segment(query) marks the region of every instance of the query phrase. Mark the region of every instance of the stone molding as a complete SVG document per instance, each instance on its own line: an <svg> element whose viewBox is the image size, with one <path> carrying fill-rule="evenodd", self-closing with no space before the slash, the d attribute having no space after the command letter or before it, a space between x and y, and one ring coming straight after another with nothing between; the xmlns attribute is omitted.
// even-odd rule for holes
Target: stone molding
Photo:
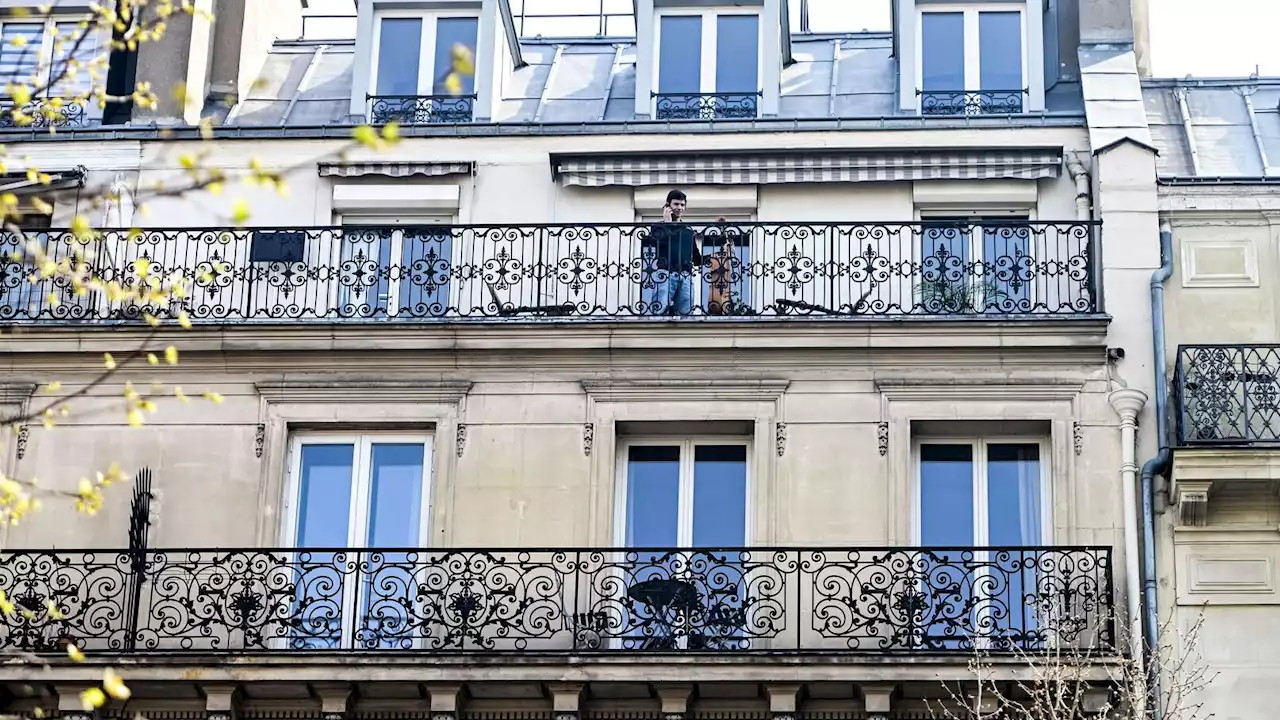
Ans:
<svg viewBox="0 0 1280 720"><path fill-rule="evenodd" d="M257 382L255 386L259 394L269 403L361 403L382 401L457 404L470 390L472 383L465 381L424 381L410 378L391 380L353 378L332 380L285 380Z"/></svg>
<svg viewBox="0 0 1280 720"><path fill-rule="evenodd" d="M677 379L667 380L657 379L611 380L585 380L581 382L582 389L596 402L623 402L652 401L656 402L777 401L785 392L791 381L780 379L726 379L709 377L704 379Z"/></svg>
<svg viewBox="0 0 1280 720"><path fill-rule="evenodd" d="M14 404L21 405L27 402L35 392L38 387L36 383L24 382L8 382L4 383L0 383L0 404Z"/></svg>
<svg viewBox="0 0 1280 720"><path fill-rule="evenodd" d="M886 400L945 400L1035 401L1072 400L1083 390L1084 380L1053 378L1044 379L1028 378L1015 378L993 375L975 375L959 377L883 377L874 379L875 385Z"/></svg>

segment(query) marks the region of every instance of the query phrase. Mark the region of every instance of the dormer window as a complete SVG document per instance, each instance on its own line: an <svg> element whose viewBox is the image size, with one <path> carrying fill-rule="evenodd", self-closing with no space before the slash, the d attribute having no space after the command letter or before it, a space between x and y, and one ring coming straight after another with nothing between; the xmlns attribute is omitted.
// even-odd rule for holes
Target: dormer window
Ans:
<svg viewBox="0 0 1280 720"><path fill-rule="evenodd" d="M450 13L441 12L384 11L376 13L369 99L369 121L376 124L395 122L403 124L450 123L470 122L473 118L476 94L474 73L453 73L455 53L464 53L474 61L479 31L479 17L473 12Z"/></svg>
<svg viewBox="0 0 1280 720"><path fill-rule="evenodd" d="M727 8L714 9L673 9L660 11L655 22L656 42L655 67L656 89L653 93L653 118L664 120L753 119L757 117L761 95L761 19L758 12Z"/></svg>
<svg viewBox="0 0 1280 720"><path fill-rule="evenodd" d="M1028 105L1027 32L1023 12L1008 6L957 7L952 4L921 9L919 21L917 80L920 113L926 115L961 115L1023 113Z"/></svg>
<svg viewBox="0 0 1280 720"><path fill-rule="evenodd" d="M14 18L0 22L0 74L15 83L29 85L34 92L33 99L26 106L17 109L31 118L34 126L83 127L100 118L101 110L96 101L70 99L86 94L95 84L91 72L105 78L106 61L94 62L104 52L102 38L86 17L63 15L44 18ZM15 121L10 112L12 100L0 99L4 112L0 119L0 125L14 125Z"/></svg>

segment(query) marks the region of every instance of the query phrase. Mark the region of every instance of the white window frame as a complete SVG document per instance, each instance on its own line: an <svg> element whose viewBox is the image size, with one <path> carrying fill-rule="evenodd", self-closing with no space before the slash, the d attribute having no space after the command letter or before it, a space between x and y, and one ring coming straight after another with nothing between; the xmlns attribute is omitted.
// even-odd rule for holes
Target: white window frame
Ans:
<svg viewBox="0 0 1280 720"><path fill-rule="evenodd" d="M420 41L417 96L432 96L437 71L434 66L438 20L452 18L469 18L477 20L477 45L479 44L480 16L476 10L432 10L378 9L374 14L374 26L368 85L372 96L382 95L377 83L381 43L381 27L383 19L392 18L421 19L422 29ZM479 76L474 80L477 99L481 90Z"/></svg>
<svg viewBox="0 0 1280 720"><path fill-rule="evenodd" d="M654 25L654 45L652 71L654 93L662 92L659 86L661 59L661 29L663 17L680 16L701 16L701 60L699 72L699 94L715 94L718 25L717 18L723 15L757 15L757 84L763 84L765 75L765 63L763 48L764 19L759 8L747 7L717 7L713 8L679 8L663 9L655 12ZM656 118L657 96L651 98L650 107L651 116ZM760 96L757 96L757 115L760 111ZM755 94L763 89L759 87L749 92Z"/></svg>
<svg viewBox="0 0 1280 720"><path fill-rule="evenodd" d="M1017 90L1021 92L1022 112L1027 112L1030 101L1030 83L1028 65L1028 33L1026 12L1022 5L1000 4L949 5L949 4L919 7L916 25L915 87L918 93L923 91L923 56L925 51L923 37L923 15L931 13L963 13L964 35L963 39L965 87L947 90L964 91L966 95L981 95L980 44L980 25L979 14L983 12L1015 12L1019 15L1022 88L997 88L1006 91ZM923 103L917 101L917 113L923 112Z"/></svg>
<svg viewBox="0 0 1280 720"><path fill-rule="evenodd" d="M755 483L751 439L735 435L722 436L702 436L644 437L628 438L619 442L616 460L615 477L616 494L614 525L614 543L620 549L627 549L628 459L630 447L639 446L678 446L680 450L680 470L677 512L679 516L676 548L697 549L692 546L694 483L694 448L699 445L742 446L745 450L746 496L743 547L752 546Z"/></svg>
<svg viewBox="0 0 1280 720"><path fill-rule="evenodd" d="M1038 446L1040 477L1040 510L1041 536L1034 546L1049 546L1053 544L1052 509L1053 505L1050 439L1040 435L999 435L995 436L931 436L914 438L912 445L912 482L911 497L912 519L912 545L922 546L922 492L921 445L970 445L973 449L973 495L974 511L973 548L988 548L989 531L988 502L988 471L987 446L1003 444L1033 444Z"/></svg>
<svg viewBox="0 0 1280 720"><path fill-rule="evenodd" d="M353 449L351 505L348 526L347 549L367 549L372 481L370 470L372 444L419 444L423 445L422 491L419 533L417 547L426 549L430 544L431 499L434 471L434 434L352 433L309 431L291 434L289 441L288 470L283 504L281 547L292 550L298 548L297 532L299 521L301 478L301 454L304 444L351 444ZM339 649L348 649L348 641L354 638L354 626L364 590L358 574L343 574L342 580L343 587ZM288 634L270 641L273 647L285 648L291 638Z"/></svg>
<svg viewBox="0 0 1280 720"><path fill-rule="evenodd" d="M434 435L430 433L352 433L317 431L291 433L290 441L289 470L283 512L281 548L297 548L297 538L302 446L310 444L350 444L354 447L351 516L348 528L348 548L354 549L367 547L369 493L371 489L370 467L372 444L419 444L424 445L422 488L421 525L418 541L419 547L427 547L430 540L430 516L434 458Z"/></svg>
<svg viewBox="0 0 1280 720"><path fill-rule="evenodd" d="M8 25L26 25L43 24L39 47L31 49L36 59L36 76L34 81L29 78L14 78L15 82L33 81L39 91L32 94L34 98L55 98L63 96L50 93L52 87L41 87L47 80L52 67L57 37L57 28L58 24L88 22L88 31L90 35L101 35L101 30L94 24L94 20L90 15L72 14L61 15L50 14L43 17L19 17L11 16L0 19L0 29ZM99 55L105 50L100 37L96 41ZM65 50L69 52L73 43L66 45ZM96 107L96 103L89 103L90 107ZM89 73L86 68L80 72Z"/></svg>
<svg viewBox="0 0 1280 720"><path fill-rule="evenodd" d="M343 253L346 246L346 232L348 228L357 231L363 228L393 228L397 226L413 226L438 225L451 227L457 224L457 215L450 213L429 213L411 214L376 212L365 213L349 212L334 215L335 223L343 229L340 241L334 244L329 261L335 268L341 266ZM390 259L396 264L403 255L403 233L392 232L390 246ZM329 300L331 307L341 307L344 288L339 285L332 289ZM388 298L399 298L400 278L394 277L388 279ZM456 283L450 283L447 304L451 307L457 307L459 289ZM460 250L456 243L451 243L450 265L456 267ZM400 309L399 301L393 304L388 302L388 317L395 317Z"/></svg>

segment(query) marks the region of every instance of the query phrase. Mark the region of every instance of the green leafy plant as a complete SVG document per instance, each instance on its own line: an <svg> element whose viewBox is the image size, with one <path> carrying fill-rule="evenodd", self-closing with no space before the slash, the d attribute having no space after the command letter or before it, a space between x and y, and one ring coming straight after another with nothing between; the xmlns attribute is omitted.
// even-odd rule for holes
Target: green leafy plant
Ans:
<svg viewBox="0 0 1280 720"><path fill-rule="evenodd" d="M979 313L1011 296L1006 289L994 281L977 279L950 280L943 278L922 280L915 288L919 306L926 310L939 314Z"/></svg>

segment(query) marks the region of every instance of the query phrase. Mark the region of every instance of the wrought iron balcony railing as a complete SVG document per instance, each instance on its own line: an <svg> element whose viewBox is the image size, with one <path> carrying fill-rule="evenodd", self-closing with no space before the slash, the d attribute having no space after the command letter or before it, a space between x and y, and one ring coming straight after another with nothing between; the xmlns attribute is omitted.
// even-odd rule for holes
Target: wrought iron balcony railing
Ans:
<svg viewBox="0 0 1280 720"><path fill-rule="evenodd" d="M290 652L327 651L482 653L803 652L892 653L1012 652L1057 647L1115 650L1110 548L1060 547L961 548L755 549L715 550L635 549L488 550L369 549L121 550L10 552L0 555L0 587L18 611L0 616L0 649L55 653L67 642L95 652Z"/></svg>
<svg viewBox="0 0 1280 720"><path fill-rule="evenodd" d="M144 311L162 317L185 311L195 320L336 320L490 318L650 318L667 316L820 317L942 315L984 317L1068 316L1097 313L1095 225L1087 222L879 223L718 223L704 224L422 226L236 230L204 228L105 232L84 242L65 230L29 234L56 260L72 260L77 249L89 255L86 270L112 283L137 284L140 265L151 277L182 277L187 296L169 306L141 308L93 294L77 295L62 276L40 279L34 268L10 257L25 246L17 234L0 235L0 322L62 320L138 320Z"/></svg>
<svg viewBox="0 0 1280 720"><path fill-rule="evenodd" d="M922 115L972 115L995 114L1020 114L1024 112L1024 100L1027 90L948 90L944 91L932 90L930 91L917 91L920 101L920 110Z"/></svg>
<svg viewBox="0 0 1280 720"><path fill-rule="evenodd" d="M427 96L407 95L395 95L367 96L369 107L369 123L374 124L385 124L393 122L403 125L416 125L438 123L472 123L476 95L470 95L431 95Z"/></svg>
<svg viewBox="0 0 1280 720"><path fill-rule="evenodd" d="M1280 443L1280 345L1185 345L1179 347L1174 382L1178 418L1177 423L1178 443L1184 446Z"/></svg>
<svg viewBox="0 0 1280 720"><path fill-rule="evenodd" d="M30 127L39 128L84 128L98 121L83 101L55 98L36 98L24 104L15 116L13 100L8 98L0 98L0 128Z"/></svg>
<svg viewBox="0 0 1280 720"><path fill-rule="evenodd" d="M753 93L651 93L655 100L655 118L659 120L720 120L753 119L757 117L759 100L763 92Z"/></svg>

